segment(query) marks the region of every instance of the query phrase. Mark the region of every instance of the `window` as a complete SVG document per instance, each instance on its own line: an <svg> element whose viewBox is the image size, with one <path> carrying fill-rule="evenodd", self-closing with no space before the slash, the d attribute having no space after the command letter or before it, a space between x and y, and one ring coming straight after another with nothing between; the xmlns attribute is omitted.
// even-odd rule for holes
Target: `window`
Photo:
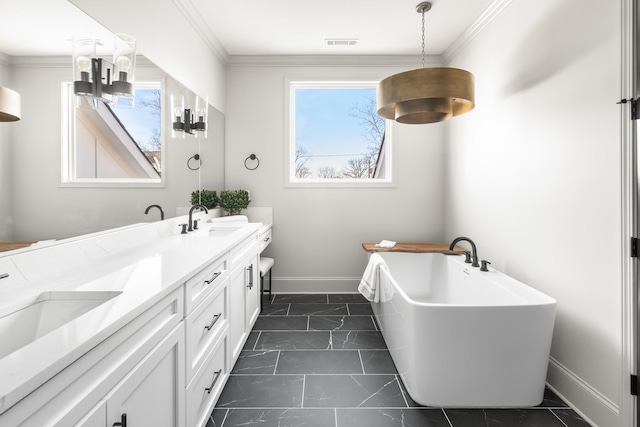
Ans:
<svg viewBox="0 0 640 427"><path fill-rule="evenodd" d="M376 82L289 82L289 133L288 160L288 185L301 185L328 184L332 185L391 184L390 154L391 138L387 121L376 114Z"/></svg>
<svg viewBox="0 0 640 427"><path fill-rule="evenodd" d="M72 83L63 83L64 104L63 115L65 133L63 137L62 164L62 184L87 186L148 185L156 186L162 184L162 91L160 82L135 83L135 100L121 97L116 104L107 104L96 99L91 106L84 99L82 106L77 108Z"/></svg>

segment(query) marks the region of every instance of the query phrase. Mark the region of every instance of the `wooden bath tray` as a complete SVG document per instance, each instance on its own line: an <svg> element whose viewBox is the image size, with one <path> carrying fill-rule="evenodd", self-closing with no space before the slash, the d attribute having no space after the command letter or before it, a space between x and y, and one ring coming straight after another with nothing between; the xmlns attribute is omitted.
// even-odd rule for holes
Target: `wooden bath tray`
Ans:
<svg viewBox="0 0 640 427"><path fill-rule="evenodd" d="M376 243L362 243L362 247L368 252L397 252L420 253L433 253L456 254L463 254L466 250L457 245L453 250L449 250L449 244L423 243L399 242L392 248L383 248L375 247Z"/></svg>
<svg viewBox="0 0 640 427"><path fill-rule="evenodd" d="M0 242L0 252L18 249L30 246L35 242L16 242L4 243Z"/></svg>

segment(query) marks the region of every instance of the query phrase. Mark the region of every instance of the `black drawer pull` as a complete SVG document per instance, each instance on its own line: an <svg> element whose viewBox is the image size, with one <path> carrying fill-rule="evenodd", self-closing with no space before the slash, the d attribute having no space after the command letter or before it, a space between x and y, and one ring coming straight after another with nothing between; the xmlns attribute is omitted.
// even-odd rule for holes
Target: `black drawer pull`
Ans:
<svg viewBox="0 0 640 427"><path fill-rule="evenodd" d="M127 417L126 413L123 413L121 416L121 421L113 424L113 427L127 427Z"/></svg>
<svg viewBox="0 0 640 427"><path fill-rule="evenodd" d="M222 369L221 369L217 371L216 370L215 375L213 381L210 387L209 388L205 388L205 391L209 394L210 394L219 378L222 372Z"/></svg>
<svg viewBox="0 0 640 427"><path fill-rule="evenodd" d="M223 274L220 272L215 272L211 278L209 280L205 280L204 282L205 284L209 284L215 280L220 274Z"/></svg>
<svg viewBox="0 0 640 427"><path fill-rule="evenodd" d="M210 325L206 326L204 326L204 328L210 331L213 327L217 321L218 321L222 314L223 313L218 313L220 314L215 315Z"/></svg>

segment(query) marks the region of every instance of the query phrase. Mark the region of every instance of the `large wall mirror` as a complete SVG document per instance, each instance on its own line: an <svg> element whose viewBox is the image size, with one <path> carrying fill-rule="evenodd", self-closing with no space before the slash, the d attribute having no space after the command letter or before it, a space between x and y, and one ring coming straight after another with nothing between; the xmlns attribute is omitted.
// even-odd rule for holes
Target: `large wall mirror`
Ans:
<svg viewBox="0 0 640 427"><path fill-rule="evenodd" d="M223 114L209 105L207 139L198 139L191 136L181 139L172 139L168 111L171 95L183 95L186 107L193 108L197 95L139 52L135 82L142 84L141 90L160 88L159 99L137 99L136 104L148 104L151 116L155 115L156 124L150 124L144 119L134 119L127 125L127 132L133 140L136 126L146 135L140 145L128 142L124 130L118 130L117 121L126 121L127 107L109 121L106 108L84 110L78 115L64 87L74 80L71 36L107 38L112 34L93 32L97 23L66 0L35 0L41 7L35 7L32 0L18 3L0 17L0 25L11 33L6 39L0 33L0 84L20 93L22 106L21 120L4 128L0 135L0 196L9 201L0 207L0 241L34 241L66 238L136 223L157 221L160 217L156 211L145 215L145 207L154 204L162 205L167 219L179 215L191 204L191 193L200 188L214 190L224 189L224 149L225 119ZM190 169L188 162L197 153L200 159L197 170ZM70 145L68 135L75 137L80 133L84 134L78 145L75 138ZM49 41L56 41L58 50L48 51ZM119 133L115 144L105 139ZM153 110L153 103L160 104L160 114ZM75 120L82 121L82 129L75 129ZM69 21L69 8L77 14ZM34 204L47 210L45 215ZM65 114L74 120L63 119Z"/></svg>
<svg viewBox="0 0 640 427"><path fill-rule="evenodd" d="M72 81L62 82L61 186L165 187L170 160L168 147L172 144L188 144L192 142L185 139L172 139L169 107L171 95L182 95L188 103L196 99L196 95L144 57L138 57L138 67L134 98L121 98L112 103L100 99L79 97L74 94ZM210 167L216 177L207 185L222 188L223 166L222 158L224 115L210 105L209 109L206 138L200 132L186 137L198 142L198 156L203 146L213 145L219 148L203 163L204 171Z"/></svg>

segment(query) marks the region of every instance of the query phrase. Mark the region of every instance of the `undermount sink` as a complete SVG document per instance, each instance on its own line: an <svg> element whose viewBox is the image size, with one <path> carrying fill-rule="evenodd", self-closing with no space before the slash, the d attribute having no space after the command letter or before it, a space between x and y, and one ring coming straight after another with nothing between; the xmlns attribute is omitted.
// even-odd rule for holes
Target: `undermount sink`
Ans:
<svg viewBox="0 0 640 427"><path fill-rule="evenodd" d="M0 359L35 341L47 334L79 317L122 293L118 291L111 292L107 291L52 291L41 293L38 297L27 305L0 318Z"/></svg>
<svg viewBox="0 0 640 427"><path fill-rule="evenodd" d="M209 236L226 236L231 234L238 230L238 228L211 228L209 231Z"/></svg>
<svg viewBox="0 0 640 427"><path fill-rule="evenodd" d="M237 226L232 227L218 226L213 226L208 230L204 229L204 228L193 234L190 236L197 237L224 237L229 235L242 228Z"/></svg>

